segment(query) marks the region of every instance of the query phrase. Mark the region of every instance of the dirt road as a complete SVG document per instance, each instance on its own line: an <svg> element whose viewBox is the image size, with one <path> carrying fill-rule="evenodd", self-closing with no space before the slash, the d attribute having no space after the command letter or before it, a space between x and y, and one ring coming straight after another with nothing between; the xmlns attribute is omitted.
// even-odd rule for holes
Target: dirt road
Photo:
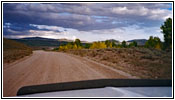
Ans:
<svg viewBox="0 0 175 100"><path fill-rule="evenodd" d="M133 78L126 74L126 75L119 71L108 68L108 67L90 60L72 55L63 53L53 52L38 51L34 51L32 55L28 57L26 57L16 62L8 64L4 64L3 69L3 96L15 96L17 92L18 89L23 86L41 84L55 83L62 82L76 81L85 80L97 79L116 78Z"/></svg>

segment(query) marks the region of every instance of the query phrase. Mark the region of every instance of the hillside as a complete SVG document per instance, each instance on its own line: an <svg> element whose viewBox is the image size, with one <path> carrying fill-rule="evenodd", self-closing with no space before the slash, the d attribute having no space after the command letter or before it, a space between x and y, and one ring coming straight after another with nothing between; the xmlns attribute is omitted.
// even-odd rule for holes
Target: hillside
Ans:
<svg viewBox="0 0 175 100"><path fill-rule="evenodd" d="M32 37L30 38L26 38L16 39L12 39L14 40L25 44L29 46L33 46L31 47L36 46L58 46L62 44L66 44L68 42L64 41L60 41L55 39L44 38L38 37Z"/></svg>
<svg viewBox="0 0 175 100"><path fill-rule="evenodd" d="M145 39L133 39L135 40L130 40L126 42L132 42L136 41L138 45L145 45L145 44L147 40Z"/></svg>
<svg viewBox="0 0 175 100"><path fill-rule="evenodd" d="M70 42L73 42L73 40L63 39L53 39L49 38L35 37L30 37L28 38L15 39L11 39L11 40L15 40L16 41L27 45L28 46L29 46L34 49L48 49L55 48L61 45L64 45ZM82 41L82 44L84 45L89 42L85 41Z"/></svg>
<svg viewBox="0 0 175 100"><path fill-rule="evenodd" d="M53 39L49 38L35 37L29 37L29 38L13 39L11 39L21 43L25 44L33 48L41 48L39 49L43 48L56 47L57 47L61 45L64 45L70 42L73 42L73 40L63 39ZM135 41L139 44L137 45L144 45L147 40L145 39L133 39L135 40L130 40L126 42L131 42ZM120 41L114 39L110 39L108 40L117 44L121 43L120 42ZM81 41L83 45L84 45L88 43L91 43L86 41ZM102 42L104 42L103 40Z"/></svg>
<svg viewBox="0 0 175 100"><path fill-rule="evenodd" d="M15 41L4 38L3 39L3 59L4 63L12 62L25 56L27 56L31 54L32 53L32 49L25 45L21 43L19 43Z"/></svg>

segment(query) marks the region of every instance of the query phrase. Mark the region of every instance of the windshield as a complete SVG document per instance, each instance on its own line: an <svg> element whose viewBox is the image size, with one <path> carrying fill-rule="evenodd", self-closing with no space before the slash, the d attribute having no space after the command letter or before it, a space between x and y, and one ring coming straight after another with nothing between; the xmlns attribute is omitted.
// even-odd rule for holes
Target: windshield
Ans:
<svg viewBox="0 0 175 100"><path fill-rule="evenodd" d="M172 3L141 3L121 3L123 2L105 3L100 2L96 3L61 3L57 2L53 3L29 3L31 2L23 3L12 3L4 2L3 5L3 78L3 97L16 96L18 89L24 86L47 84L55 83L72 82L89 80L106 79L152 79L156 80L163 79L172 79L172 7Z"/></svg>

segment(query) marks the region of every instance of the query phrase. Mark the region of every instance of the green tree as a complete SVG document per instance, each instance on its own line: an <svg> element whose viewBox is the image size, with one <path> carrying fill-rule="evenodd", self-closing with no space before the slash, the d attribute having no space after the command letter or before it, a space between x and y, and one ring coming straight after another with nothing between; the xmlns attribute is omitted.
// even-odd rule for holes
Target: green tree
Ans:
<svg viewBox="0 0 175 100"><path fill-rule="evenodd" d="M117 46L115 42L112 42L112 47L116 47Z"/></svg>
<svg viewBox="0 0 175 100"><path fill-rule="evenodd" d="M74 43L78 46L81 46L82 45L80 39L76 39Z"/></svg>
<svg viewBox="0 0 175 100"><path fill-rule="evenodd" d="M126 41L123 41L122 43L122 47L126 48L127 44L126 46Z"/></svg>
<svg viewBox="0 0 175 100"><path fill-rule="evenodd" d="M149 40L145 43L145 47L150 48L160 49L159 50L162 48L162 43L158 37L156 37L150 36Z"/></svg>
<svg viewBox="0 0 175 100"><path fill-rule="evenodd" d="M72 49L82 49L83 47L81 42L80 39L76 39L74 43L74 47L73 45L74 48ZM76 46L75 47L75 45L76 45Z"/></svg>
<svg viewBox="0 0 175 100"><path fill-rule="evenodd" d="M110 47L111 42L108 40L106 40L105 43L106 46L109 47Z"/></svg>
<svg viewBox="0 0 175 100"><path fill-rule="evenodd" d="M172 20L173 19L170 18L166 19L166 20L162 26L159 28L161 29L164 36L164 49L167 49L172 48Z"/></svg>
<svg viewBox="0 0 175 100"><path fill-rule="evenodd" d="M135 40L133 43L134 47L137 47L137 42Z"/></svg>
<svg viewBox="0 0 175 100"><path fill-rule="evenodd" d="M148 48L153 48L154 46L154 44L153 39L154 41L153 36L150 36L150 37L146 43L145 42L145 47Z"/></svg>
<svg viewBox="0 0 175 100"><path fill-rule="evenodd" d="M91 45L90 43L86 43L84 46L84 48L89 49Z"/></svg>
<svg viewBox="0 0 175 100"><path fill-rule="evenodd" d="M82 49L83 47L80 40L78 39L76 39L75 42L71 42L64 45L61 45L59 48L60 51L64 51L72 49Z"/></svg>
<svg viewBox="0 0 175 100"><path fill-rule="evenodd" d="M116 46L115 42L108 40L106 40L105 43L107 47L108 48L112 48Z"/></svg>
<svg viewBox="0 0 175 100"><path fill-rule="evenodd" d="M114 47L118 48L122 48L122 45L120 44L118 44Z"/></svg>
<svg viewBox="0 0 175 100"><path fill-rule="evenodd" d="M131 43L130 42L129 47L137 47L137 42L135 41Z"/></svg>

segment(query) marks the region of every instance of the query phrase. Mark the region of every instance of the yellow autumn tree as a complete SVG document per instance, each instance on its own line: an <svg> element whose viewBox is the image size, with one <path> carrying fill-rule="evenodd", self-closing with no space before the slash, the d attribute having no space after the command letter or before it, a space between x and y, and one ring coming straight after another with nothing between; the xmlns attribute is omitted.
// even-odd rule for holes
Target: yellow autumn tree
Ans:
<svg viewBox="0 0 175 100"><path fill-rule="evenodd" d="M161 44L156 44L155 49L161 50Z"/></svg>
<svg viewBox="0 0 175 100"><path fill-rule="evenodd" d="M65 49L65 47L63 46L59 46L59 50L61 51L64 51Z"/></svg>
<svg viewBox="0 0 175 100"><path fill-rule="evenodd" d="M106 44L103 42L94 42L90 48L91 49L100 49L107 48Z"/></svg>
<svg viewBox="0 0 175 100"><path fill-rule="evenodd" d="M78 47L75 43L73 46L73 49L78 49Z"/></svg>

